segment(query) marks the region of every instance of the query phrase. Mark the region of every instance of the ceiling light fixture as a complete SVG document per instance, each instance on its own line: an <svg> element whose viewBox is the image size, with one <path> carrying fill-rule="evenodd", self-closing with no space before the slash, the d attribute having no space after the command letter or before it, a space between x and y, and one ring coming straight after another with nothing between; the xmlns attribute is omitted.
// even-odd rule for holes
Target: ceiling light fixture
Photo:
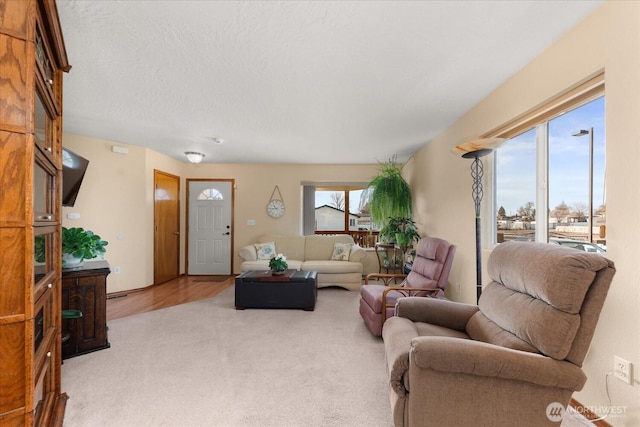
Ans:
<svg viewBox="0 0 640 427"><path fill-rule="evenodd" d="M190 151L186 152L185 153L185 154L190 163L196 164L201 162L205 156L205 154L197 152Z"/></svg>

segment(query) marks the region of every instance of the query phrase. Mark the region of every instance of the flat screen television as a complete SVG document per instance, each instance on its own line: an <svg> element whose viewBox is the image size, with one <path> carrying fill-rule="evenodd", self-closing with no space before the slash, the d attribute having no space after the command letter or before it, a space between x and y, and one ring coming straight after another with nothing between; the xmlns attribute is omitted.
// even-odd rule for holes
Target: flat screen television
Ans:
<svg viewBox="0 0 640 427"><path fill-rule="evenodd" d="M62 148L62 163L63 167L62 178L62 206L73 207L74 205L89 162L88 160L66 148Z"/></svg>

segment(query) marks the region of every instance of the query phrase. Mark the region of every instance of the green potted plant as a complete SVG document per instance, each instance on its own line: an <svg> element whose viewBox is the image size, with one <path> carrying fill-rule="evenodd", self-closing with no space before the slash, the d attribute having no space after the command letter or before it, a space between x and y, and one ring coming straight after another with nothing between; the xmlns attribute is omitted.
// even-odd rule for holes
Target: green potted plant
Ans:
<svg viewBox="0 0 640 427"><path fill-rule="evenodd" d="M102 240L100 236L95 234L90 230L85 230L80 227L67 228L62 227L62 254L63 258L62 263L63 267L77 267L81 265L85 259L90 259L95 258L99 255L103 255L106 251L107 241Z"/></svg>
<svg viewBox="0 0 640 427"><path fill-rule="evenodd" d="M283 275L285 271L288 267L288 265L286 261L286 257L282 254L278 254L269 260L269 267L271 270L273 275Z"/></svg>
<svg viewBox="0 0 640 427"><path fill-rule="evenodd" d="M367 188L363 191L360 202L360 208L367 206L371 216L372 222L384 229L390 218L412 218L412 195L408 184L401 175L402 165L395 162L395 155L390 161L380 164L380 173L368 183ZM395 233L387 232L385 237L395 239Z"/></svg>
<svg viewBox="0 0 640 427"><path fill-rule="evenodd" d="M379 238L380 242L387 243L396 243L396 233L400 232L400 223L401 218L393 217L389 217L386 222L384 226L380 229L379 234Z"/></svg>
<svg viewBox="0 0 640 427"><path fill-rule="evenodd" d="M388 218L387 224L380 230L379 238L382 242L393 242L398 244L398 246L405 247L412 246L412 244L420 239L420 236L418 232L414 221L411 218L397 217Z"/></svg>
<svg viewBox="0 0 640 427"><path fill-rule="evenodd" d="M415 225L414 221L408 218L395 218L398 224L396 233L395 231L396 242L399 246L405 248L411 246L420 239L420 236Z"/></svg>

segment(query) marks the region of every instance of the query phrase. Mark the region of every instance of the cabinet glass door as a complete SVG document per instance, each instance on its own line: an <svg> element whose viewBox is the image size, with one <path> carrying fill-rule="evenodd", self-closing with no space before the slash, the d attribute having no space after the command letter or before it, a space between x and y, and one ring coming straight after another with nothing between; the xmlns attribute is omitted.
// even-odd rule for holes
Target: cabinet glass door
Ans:
<svg viewBox="0 0 640 427"><path fill-rule="evenodd" d="M33 224L36 225L45 225L56 220L56 214L59 208L55 205L56 171L43 154L36 152L33 173L33 203L34 223L40 223L44 222L46 224Z"/></svg>
<svg viewBox="0 0 640 427"><path fill-rule="evenodd" d="M36 300L45 292L53 287L54 281L58 278L56 272L56 261L55 256L58 252L55 249L57 240L56 227L52 226L49 227L36 227L34 233L34 300Z"/></svg>

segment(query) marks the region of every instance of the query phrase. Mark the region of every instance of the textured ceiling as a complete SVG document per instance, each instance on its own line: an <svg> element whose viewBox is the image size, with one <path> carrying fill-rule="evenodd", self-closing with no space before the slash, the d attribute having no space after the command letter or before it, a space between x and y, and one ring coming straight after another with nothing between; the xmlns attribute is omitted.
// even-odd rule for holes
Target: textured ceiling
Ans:
<svg viewBox="0 0 640 427"><path fill-rule="evenodd" d="M58 7L72 70L64 79L64 131L117 142L145 146L184 161L184 151L194 150L206 153L205 163L373 163L386 160L395 154L403 162L596 8L600 1L177 1L58 0ZM223 138L224 144L214 144L213 137Z"/></svg>

